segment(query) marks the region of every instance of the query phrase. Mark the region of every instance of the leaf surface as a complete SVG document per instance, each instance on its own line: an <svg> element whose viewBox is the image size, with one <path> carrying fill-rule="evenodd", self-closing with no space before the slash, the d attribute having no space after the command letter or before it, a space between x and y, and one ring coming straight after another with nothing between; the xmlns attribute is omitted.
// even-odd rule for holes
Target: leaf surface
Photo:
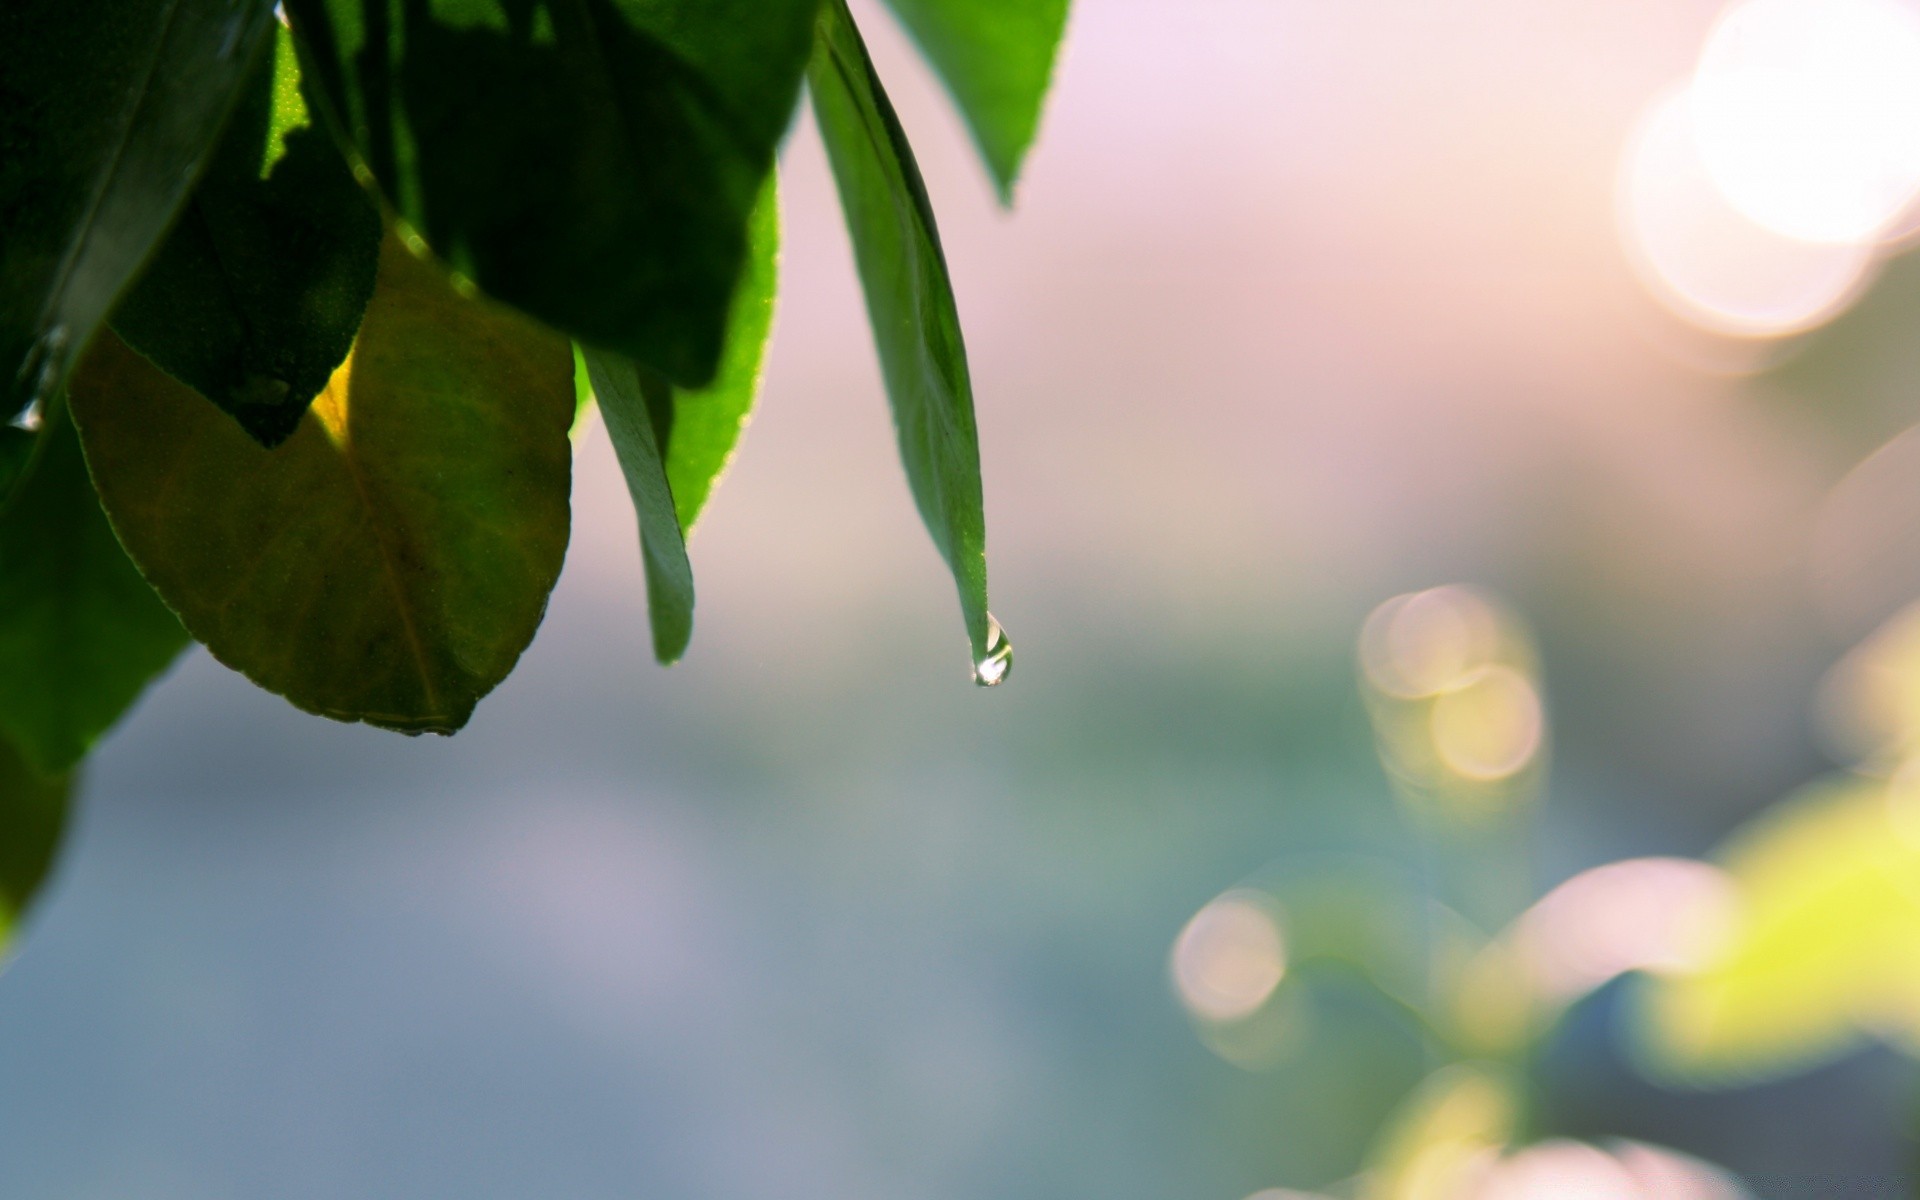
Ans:
<svg viewBox="0 0 1920 1200"><path fill-rule="evenodd" d="M663 378L620 354L583 347L581 351L594 395L613 444L638 518L654 650L659 662L672 663L682 656L691 637L694 585L683 532L659 442L655 413L672 407L671 386Z"/></svg>
<svg viewBox="0 0 1920 1200"><path fill-rule="evenodd" d="M567 432L575 404L567 341L514 313L460 296L437 266L412 256L391 237L384 246L376 288L352 352L283 446L264 451L229 419L108 334L73 377L72 404L106 510L136 563L185 624L222 661L307 711L412 732L452 732L465 723L478 699L504 678L536 631L567 543L571 455Z"/></svg>
<svg viewBox="0 0 1920 1200"><path fill-rule="evenodd" d="M327 132L315 123L304 100L291 33L281 27L271 54L263 56L212 161L174 229L111 319L116 332L158 365L226 410L263 446L284 442L348 351L373 288L382 233L379 212Z"/></svg>
<svg viewBox="0 0 1920 1200"><path fill-rule="evenodd" d="M829 0L822 11L809 76L810 90L850 231L908 479L922 518L954 575L976 663L987 659L995 629L988 614L984 519L977 434L967 362L951 282L926 191L905 136L843 0Z"/></svg>
<svg viewBox="0 0 1920 1200"><path fill-rule="evenodd" d="M584 342L646 362L682 386L705 386L717 371L728 313L747 254L747 221L795 105L817 0L564 0L508 5L489 0L289 0L296 30L312 50L318 79L395 208L453 268L488 292Z"/></svg>
<svg viewBox="0 0 1920 1200"><path fill-rule="evenodd" d="M0 7L0 230L0 421L57 391L71 364L171 223L212 150L236 96L272 25L272 5L259 0L10 0Z"/></svg>
<svg viewBox="0 0 1920 1200"><path fill-rule="evenodd" d="M55 410L24 480L0 510L0 735L44 775L57 776L71 768L187 645L187 634L128 559L103 514L71 424Z"/></svg>
<svg viewBox="0 0 1920 1200"><path fill-rule="evenodd" d="M0 954L7 950L16 935L20 921L50 873L66 824L72 785L69 777L48 779L35 772L13 746L0 737Z"/></svg>
<svg viewBox="0 0 1920 1200"><path fill-rule="evenodd" d="M670 402L656 417L667 474L682 530L690 532L730 461L751 414L759 390L767 345L772 327L778 283L780 222L777 190L771 178L750 218L748 263L735 296L719 371L710 385L696 389L673 387Z"/></svg>
<svg viewBox="0 0 1920 1200"><path fill-rule="evenodd" d="M887 0L938 71L959 106L1004 203L1010 203L1013 187L1035 135L1067 17L1068 0Z"/></svg>

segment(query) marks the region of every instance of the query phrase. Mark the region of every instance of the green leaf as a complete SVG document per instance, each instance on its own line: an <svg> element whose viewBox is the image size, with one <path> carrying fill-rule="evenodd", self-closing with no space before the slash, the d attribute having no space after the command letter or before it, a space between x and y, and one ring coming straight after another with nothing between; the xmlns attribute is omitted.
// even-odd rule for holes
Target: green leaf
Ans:
<svg viewBox="0 0 1920 1200"><path fill-rule="evenodd" d="M479 698L504 678L534 634L561 566L568 534L573 389L566 340L510 311L460 296L441 271L388 239L383 248L378 281L352 352L284 446L267 452L219 412L107 333L73 376L71 402L106 511L141 571L215 657L309 712L412 732L453 732L466 722Z"/></svg>
<svg viewBox="0 0 1920 1200"><path fill-rule="evenodd" d="M289 0L288 9L338 114L399 214L456 270L485 290L582 341L647 362L678 384L704 386L718 369L729 307L747 255L746 222L795 105L817 0L560 0L511 4L479 0Z"/></svg>
<svg viewBox="0 0 1920 1200"><path fill-rule="evenodd" d="M736 296L719 373L711 385L702 389L675 388L657 373L618 355L575 347L579 414L596 404L596 387L606 396L599 403L640 520L641 545L655 653L660 662L669 664L681 658L691 638L694 586L684 541L732 456L757 394L777 288L779 221L777 188L771 176L750 220L751 245L747 273Z"/></svg>
<svg viewBox="0 0 1920 1200"><path fill-rule="evenodd" d="M0 231L0 422L54 393L115 300L166 231L204 164L273 20L271 4L256 0L10 0L0 7Z"/></svg>
<svg viewBox="0 0 1920 1200"><path fill-rule="evenodd" d="M56 405L27 474L0 514L0 731L39 772L52 777L68 771L187 645L187 635L129 561L102 512L71 425Z"/></svg>
<svg viewBox="0 0 1920 1200"><path fill-rule="evenodd" d="M1004 203L1008 203L1026 153L1034 139L1067 16L1068 0L887 0L939 72L962 111Z"/></svg>
<svg viewBox="0 0 1920 1200"><path fill-rule="evenodd" d="M176 227L111 319L115 332L170 374L218 404L265 446L284 442L348 351L373 288L382 233L380 214L327 132L310 120L290 32L280 28L273 53L261 61L217 152Z"/></svg>
<svg viewBox="0 0 1920 1200"><path fill-rule="evenodd" d="M65 828L72 785L69 777L49 779L37 774L13 746L0 737L0 952L12 942L22 917L49 874Z"/></svg>
<svg viewBox="0 0 1920 1200"><path fill-rule="evenodd" d="M1869 1033L1887 1035L1920 1047L1920 797L1882 780L1843 776L1794 796L1737 832L1715 856L1731 880L1739 920L1694 968L1649 979L1642 990L1641 1051L1657 1073L1694 1083L1744 1082L1808 1067L1851 1048Z"/></svg>
<svg viewBox="0 0 1920 1200"><path fill-rule="evenodd" d="M988 613L984 521L977 434L967 364L951 283L926 190L906 139L843 0L829 0L821 13L809 80L815 113L826 145L851 234L908 479L923 520L954 574L976 663L985 663L998 650L997 629Z"/></svg>
<svg viewBox="0 0 1920 1200"><path fill-rule="evenodd" d="M662 663L673 663L683 654L691 636L694 586L682 529L659 444L655 412L672 406L671 386L657 374L621 355L584 346L581 351L594 393L621 466L638 517L655 654Z"/></svg>
<svg viewBox="0 0 1920 1200"><path fill-rule="evenodd" d="M758 393L777 295L780 224L777 188L771 176L749 220L749 259L734 301L720 368L712 384L700 389L672 388L671 403L655 416L667 474L682 530L690 531L731 460Z"/></svg>

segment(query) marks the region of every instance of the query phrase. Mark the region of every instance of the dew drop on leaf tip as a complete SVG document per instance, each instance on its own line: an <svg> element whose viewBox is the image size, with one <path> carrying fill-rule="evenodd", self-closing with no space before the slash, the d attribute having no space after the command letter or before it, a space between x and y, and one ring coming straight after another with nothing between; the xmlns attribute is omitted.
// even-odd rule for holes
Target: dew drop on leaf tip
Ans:
<svg viewBox="0 0 1920 1200"><path fill-rule="evenodd" d="M983 687L991 687L999 685L1009 677L1013 664L1013 646L1004 629L993 616L989 613L985 652L973 665L973 676L976 684Z"/></svg>

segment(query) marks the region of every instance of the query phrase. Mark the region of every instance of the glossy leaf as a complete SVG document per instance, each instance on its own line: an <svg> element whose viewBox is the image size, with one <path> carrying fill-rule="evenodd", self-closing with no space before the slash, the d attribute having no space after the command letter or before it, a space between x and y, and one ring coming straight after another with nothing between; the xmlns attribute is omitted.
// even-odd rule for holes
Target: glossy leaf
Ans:
<svg viewBox="0 0 1920 1200"><path fill-rule="evenodd" d="M374 285L382 232L380 214L327 132L313 121L303 96L291 34L280 28L272 55L264 56L213 159L175 228L111 319L116 332L167 372L224 408L263 446L283 442L348 352Z"/></svg>
<svg viewBox="0 0 1920 1200"><path fill-rule="evenodd" d="M748 263L735 296L719 371L711 385L700 389L672 388L671 401L656 416L660 443L681 529L690 532L731 459L748 421L759 390L766 349L772 327L778 283L780 221L777 189L771 178L750 218Z"/></svg>
<svg viewBox="0 0 1920 1200"><path fill-rule="evenodd" d="M1068 0L887 0L938 71L960 108L1004 202L1010 202L1012 189L1036 132L1067 16Z"/></svg>
<svg viewBox="0 0 1920 1200"><path fill-rule="evenodd" d="M954 574L976 662L988 658L993 627L988 613L984 521L977 437L968 369L952 287L929 200L906 138L843 0L829 0L821 13L809 80L814 109L826 145L851 234L908 479L924 522Z"/></svg>
<svg viewBox="0 0 1920 1200"><path fill-rule="evenodd" d="M127 558L101 510L70 423L56 407L25 479L0 512L0 734L45 776L66 773L188 644L186 633Z"/></svg>
<svg viewBox="0 0 1920 1200"><path fill-rule="evenodd" d="M691 636L694 586L683 533L660 446L656 414L672 408L671 386L659 375L620 355L587 347L581 350L591 385L625 478L638 517L655 656L663 663L674 663L684 652Z"/></svg>
<svg viewBox="0 0 1920 1200"><path fill-rule="evenodd" d="M5 738L0 738L0 953L6 949L15 936L20 921L50 873L67 821L72 781L66 776L50 779L37 773Z"/></svg>
<svg viewBox="0 0 1920 1200"><path fill-rule="evenodd" d="M259 0L10 0L0 7L0 230L0 422L55 392L77 355L169 226L213 149L232 104L272 25L272 5Z"/></svg>
<svg viewBox="0 0 1920 1200"><path fill-rule="evenodd" d="M283 447L264 451L222 414L107 334L73 377L72 404L105 508L145 576L217 658L308 711L413 732L452 732L465 723L478 699L505 677L539 624L567 545L573 392L566 340L512 312L459 296L441 271L389 240L383 247L379 278L352 352Z"/></svg>
<svg viewBox="0 0 1920 1200"><path fill-rule="evenodd" d="M1734 882L1741 917L1726 939L1693 970L1672 972L1649 981L1643 990L1642 1052L1661 1073L1696 1083L1745 1081L1805 1067L1851 1048L1869 1033L1886 1033L1920 1046L1920 836L1920 799L1872 778L1844 777L1791 798L1741 831L1715 856Z"/></svg>
<svg viewBox="0 0 1920 1200"><path fill-rule="evenodd" d="M682 385L706 385L719 365L728 311L746 258L746 224L796 100L817 0L560 0L510 4L484 0L289 0L289 9L333 104L395 208L453 267L485 290L582 341L644 361Z"/></svg>

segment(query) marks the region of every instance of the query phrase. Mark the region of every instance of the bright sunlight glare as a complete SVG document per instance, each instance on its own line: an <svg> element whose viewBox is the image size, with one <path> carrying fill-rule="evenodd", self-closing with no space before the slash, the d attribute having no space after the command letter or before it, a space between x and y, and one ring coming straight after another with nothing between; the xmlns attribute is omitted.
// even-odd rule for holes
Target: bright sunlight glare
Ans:
<svg viewBox="0 0 1920 1200"><path fill-rule="evenodd" d="M1774 337L1815 327L1841 310L1857 294L1873 259L1872 247L1855 242L1817 243L1790 237L1755 221L1735 207L1707 173L1693 128L1693 107L1686 92L1674 92L1651 105L1623 158L1618 211L1630 260L1650 292L1678 317L1711 332L1740 337Z"/></svg>
<svg viewBox="0 0 1920 1200"><path fill-rule="evenodd" d="M1749 0L1726 11L1707 41L1690 93L1692 126L1704 170L1739 213L1774 233L1813 242L1846 243L1874 241L1902 212L1920 189L1920 13L1902 0Z"/></svg>

